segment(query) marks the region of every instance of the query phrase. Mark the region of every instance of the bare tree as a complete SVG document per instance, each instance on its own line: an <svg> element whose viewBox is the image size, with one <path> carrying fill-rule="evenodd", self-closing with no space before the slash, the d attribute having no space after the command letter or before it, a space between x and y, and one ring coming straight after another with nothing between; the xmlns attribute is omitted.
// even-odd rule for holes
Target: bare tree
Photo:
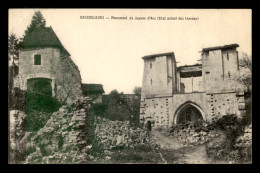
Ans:
<svg viewBox="0 0 260 173"><path fill-rule="evenodd" d="M252 57L247 55L246 53L242 53L242 57L239 62L239 66L241 67L240 71L240 75L235 79L241 84L242 84L250 96L251 96L252 86Z"/></svg>
<svg viewBox="0 0 260 173"><path fill-rule="evenodd" d="M239 62L239 66L246 69L250 70L250 71L252 75L252 57L247 55L246 53L242 53L243 55Z"/></svg>

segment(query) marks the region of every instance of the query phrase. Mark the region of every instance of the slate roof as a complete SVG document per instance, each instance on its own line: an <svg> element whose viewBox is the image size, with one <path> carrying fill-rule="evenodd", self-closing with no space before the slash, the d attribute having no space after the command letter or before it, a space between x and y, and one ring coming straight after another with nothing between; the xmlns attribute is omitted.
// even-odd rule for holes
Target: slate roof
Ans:
<svg viewBox="0 0 260 173"><path fill-rule="evenodd" d="M103 85L101 84L82 84L81 86L83 95L85 96L90 95L97 94L101 94L105 93L103 87Z"/></svg>
<svg viewBox="0 0 260 173"><path fill-rule="evenodd" d="M66 50L55 33L51 27L47 27L37 30L35 30L29 35L24 39L24 43L23 44L24 48L28 48L43 47L52 47L59 48L65 53L70 56L69 52Z"/></svg>
<svg viewBox="0 0 260 173"><path fill-rule="evenodd" d="M202 51L203 52L214 50L224 49L235 48L240 46L237 44L231 44L229 45L219 46L215 47L203 48Z"/></svg>

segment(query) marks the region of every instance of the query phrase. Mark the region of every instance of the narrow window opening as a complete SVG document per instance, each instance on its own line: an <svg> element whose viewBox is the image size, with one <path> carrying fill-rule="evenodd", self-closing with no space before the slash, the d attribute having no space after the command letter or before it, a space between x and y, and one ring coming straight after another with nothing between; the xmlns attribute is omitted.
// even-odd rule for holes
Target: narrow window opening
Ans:
<svg viewBox="0 0 260 173"><path fill-rule="evenodd" d="M229 54L227 52L227 59L229 62Z"/></svg>
<svg viewBox="0 0 260 173"><path fill-rule="evenodd" d="M150 69L152 69L152 63L150 63Z"/></svg>
<svg viewBox="0 0 260 173"><path fill-rule="evenodd" d="M34 55L34 65L41 65L41 55Z"/></svg>

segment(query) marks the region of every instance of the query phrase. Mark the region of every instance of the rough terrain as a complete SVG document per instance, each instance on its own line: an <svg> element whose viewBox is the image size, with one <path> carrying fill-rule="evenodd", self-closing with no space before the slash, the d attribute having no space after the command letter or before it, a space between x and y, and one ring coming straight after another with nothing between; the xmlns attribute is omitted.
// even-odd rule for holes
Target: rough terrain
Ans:
<svg viewBox="0 0 260 173"><path fill-rule="evenodd" d="M206 147L205 145L195 146L183 146L183 144L179 142L176 138L171 138L173 137L163 135L163 134L158 131L153 131L151 132L150 133L151 141L159 145L162 150L166 151L162 153L161 152L162 159L165 160L165 163L169 163L188 164L209 164L211 163L211 159L207 157ZM170 154L171 155L173 156L171 158Z"/></svg>

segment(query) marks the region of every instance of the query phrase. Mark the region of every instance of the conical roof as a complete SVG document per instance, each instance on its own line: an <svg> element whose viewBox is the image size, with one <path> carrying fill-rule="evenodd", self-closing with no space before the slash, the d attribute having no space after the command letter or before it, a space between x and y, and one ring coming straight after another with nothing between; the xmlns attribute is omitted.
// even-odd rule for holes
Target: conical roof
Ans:
<svg viewBox="0 0 260 173"><path fill-rule="evenodd" d="M24 43L23 44L24 48L47 47L54 47L59 48L65 53L70 56L69 52L66 50L55 33L51 27L45 27L34 31L24 39Z"/></svg>

